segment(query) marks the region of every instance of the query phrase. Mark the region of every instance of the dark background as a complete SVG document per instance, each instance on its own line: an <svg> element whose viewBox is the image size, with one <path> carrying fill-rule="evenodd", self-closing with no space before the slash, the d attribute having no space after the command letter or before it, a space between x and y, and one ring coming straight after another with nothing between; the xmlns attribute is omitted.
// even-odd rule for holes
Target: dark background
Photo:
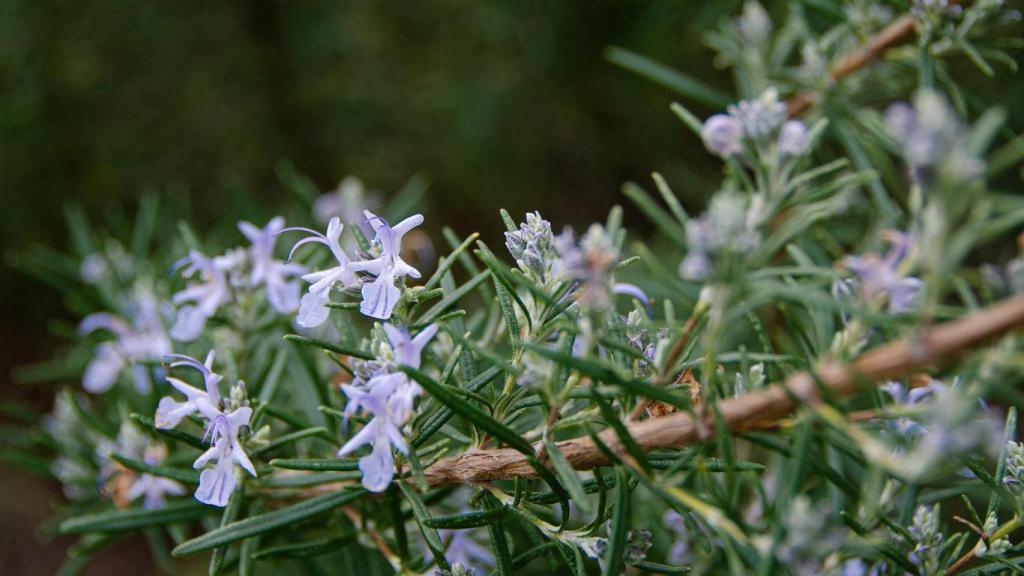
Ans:
<svg viewBox="0 0 1024 576"><path fill-rule="evenodd" d="M564 2L460 2L449 0L334 2L255 0L250 1L8 0L0 3L0 245L6 253L38 243L67 252L62 206L74 200L95 220L133 213L143 190L161 192L164 218L186 217L200 233L246 216L260 221L293 199L274 173L280 162L290 161L323 191L332 189L344 175L358 175L372 189L392 194L414 173L426 174L432 182L425 211L429 228L449 225L459 232L481 231L492 245L499 242L499 206L516 216L537 208L558 227L601 219L620 198L619 187L624 180L646 181L653 169L665 173L691 210L699 210L721 168L667 108L678 95L608 63L602 52L616 44L658 60L731 94L728 73L713 68L713 54L700 39L726 15L739 13L740 1L686 2L663 0ZM5 303L0 340L0 396L44 403L52 391L15 386L8 376L12 366L49 357L51 342L47 319L65 314L58 293L5 266L0 267L0 302ZM57 497L36 479L14 474L4 482L1 495L0 567L20 566L23 573L51 573L62 558L64 542L40 545L32 531ZM118 548L102 555L104 574L136 573L149 563ZM1001 86L1004 102L1021 93L1019 80ZM693 112L705 117L711 109L686 101ZM627 210L627 223L642 223L635 210Z"/></svg>

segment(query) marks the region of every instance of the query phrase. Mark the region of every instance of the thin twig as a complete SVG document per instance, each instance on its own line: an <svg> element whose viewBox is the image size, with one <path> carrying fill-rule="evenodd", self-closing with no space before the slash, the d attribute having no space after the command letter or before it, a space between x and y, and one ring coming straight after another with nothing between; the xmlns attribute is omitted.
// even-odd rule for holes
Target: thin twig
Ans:
<svg viewBox="0 0 1024 576"><path fill-rule="evenodd" d="M661 375L659 373L658 384L664 383L668 380L667 376L671 373L676 363L681 355L701 316L700 312L695 311L688 319L680 335L677 339L667 357ZM644 413L649 403L649 398L641 398L629 416L630 421L638 420Z"/></svg>
<svg viewBox="0 0 1024 576"><path fill-rule="evenodd" d="M848 366L827 362L820 363L813 373L800 372L764 389L720 402L717 407L723 421L733 433L791 415L801 403L819 403L819 384L835 396L851 395L867 383L904 376L948 360L973 347L1024 325L1024 295L1007 299L956 320L921 331L914 338L896 341L873 349ZM423 472L428 482L434 486L486 482L500 479L533 478L536 473L524 456L514 449L474 450L438 461ZM626 424L628 430L641 449L649 451L661 448L677 448L704 440L715 427L709 415L699 422L688 413L678 412L664 417ZM608 464L608 460L588 436L558 443L559 450L574 468L584 470ZM601 433L600 438L615 454L625 454L626 450L613 429Z"/></svg>
<svg viewBox="0 0 1024 576"><path fill-rule="evenodd" d="M865 46L853 53L848 55L831 67L828 73L833 82L838 81L869 64L878 58L888 49L907 40L914 35L916 28L914 16L904 15L891 23L871 38ZM799 116L809 109L817 100L817 93L809 90L800 92L790 98L787 103L788 113L791 117Z"/></svg>

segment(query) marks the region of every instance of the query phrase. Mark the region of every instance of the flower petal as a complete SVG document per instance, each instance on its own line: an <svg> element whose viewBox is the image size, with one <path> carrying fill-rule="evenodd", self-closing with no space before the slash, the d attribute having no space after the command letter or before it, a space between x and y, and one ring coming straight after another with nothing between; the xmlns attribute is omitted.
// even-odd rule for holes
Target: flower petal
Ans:
<svg viewBox="0 0 1024 576"><path fill-rule="evenodd" d="M156 428L161 429L169 429L174 427L186 416L196 411L196 405L192 401L179 403L169 396L161 398L154 419Z"/></svg>
<svg viewBox="0 0 1024 576"><path fill-rule="evenodd" d="M257 473L253 464L244 450L240 446L236 445L231 452L233 460L237 463L248 473L253 477L257 477Z"/></svg>
<svg viewBox="0 0 1024 576"><path fill-rule="evenodd" d="M117 348L113 344L105 343L97 347L96 354L87 367L83 377L83 388L88 392L96 394L104 392L113 386L125 364L125 360L118 352Z"/></svg>
<svg viewBox="0 0 1024 576"><path fill-rule="evenodd" d="M322 324L327 320L329 313L329 309L325 305L329 298L327 291L323 292L307 292L302 298L300 303L298 315L296 321L299 326L310 328L318 326Z"/></svg>
<svg viewBox="0 0 1024 576"><path fill-rule="evenodd" d="M226 506L231 495L235 490L237 483L232 464L232 460L226 458L219 461L215 467L203 471L200 476L200 482L195 494L195 499L205 504L221 507Z"/></svg>
<svg viewBox="0 0 1024 576"><path fill-rule="evenodd" d="M394 460L389 443L379 439L375 444L372 453L359 459L359 469L363 473L362 484L369 491L378 493L386 490L394 476Z"/></svg>
<svg viewBox="0 0 1024 576"><path fill-rule="evenodd" d="M266 284L268 301L276 311L282 314L289 314L294 312L299 308L300 302L300 286L298 282L283 282L278 278L268 279Z"/></svg>
<svg viewBox="0 0 1024 576"><path fill-rule="evenodd" d="M205 325L208 318L197 306L187 305L178 309L176 320L170 331L170 336L174 339L183 342L187 342L192 341L199 337Z"/></svg>
<svg viewBox="0 0 1024 576"><path fill-rule="evenodd" d="M385 320L390 318L394 307L400 297L401 293L395 285L390 274L383 274L371 283L364 284L361 291L362 295L362 300L360 308L361 313L370 317Z"/></svg>

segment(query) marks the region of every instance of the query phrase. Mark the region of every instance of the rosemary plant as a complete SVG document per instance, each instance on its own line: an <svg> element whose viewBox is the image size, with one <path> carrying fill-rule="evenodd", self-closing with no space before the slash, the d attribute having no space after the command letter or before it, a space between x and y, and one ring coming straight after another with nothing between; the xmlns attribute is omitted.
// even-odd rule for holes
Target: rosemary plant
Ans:
<svg viewBox="0 0 1024 576"><path fill-rule="evenodd" d="M60 533L80 536L69 552L68 574L132 531L144 534L157 566L170 573L185 556L206 555L210 573L497 574L984 574L1024 572L1024 448L1015 440L1024 354L1016 330L1024 321L1024 260L1012 239L1024 222L1019 170L1024 148L1000 109L988 107L964 87L1015 66L1012 31L1019 14L995 0L903 3L794 4L780 26L754 1L707 38L737 82L735 99L627 50L610 49L609 60L681 92L670 113L701 140L723 175L700 213L689 214L665 177L623 186L628 208L611 207L606 221L575 231L541 215L500 213L504 238L488 227L463 239L445 227L446 248L434 260L427 230L444 222L444 212L414 213L423 193L416 180L389 204L375 203L354 178L317 199L294 178L295 207L266 223L239 222L238 248L212 244L182 222L174 234L153 234L162 221L155 196L144 198L131 238L107 237L70 208L73 254L26 250L14 263L66 292L69 308L82 318L65 355L18 372L22 381L67 383L38 425L4 438L6 459L60 480L67 500L57 515ZM624 210L638 210L651 224L637 234L626 234ZM721 112L701 119L685 103L714 104Z"/></svg>

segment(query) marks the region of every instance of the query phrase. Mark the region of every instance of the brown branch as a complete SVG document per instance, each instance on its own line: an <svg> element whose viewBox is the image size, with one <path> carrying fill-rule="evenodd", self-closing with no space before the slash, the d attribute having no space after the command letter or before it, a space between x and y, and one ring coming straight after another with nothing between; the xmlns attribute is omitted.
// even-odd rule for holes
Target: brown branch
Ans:
<svg viewBox="0 0 1024 576"><path fill-rule="evenodd" d="M914 34L916 29L915 20L911 15L904 15L891 23L870 39L866 45L859 50L843 58L829 69L828 74L834 83L857 71L866 66L881 56L886 50L907 40ZM808 110L817 101L817 94L813 91L801 91L787 101L788 114L792 117L799 116Z"/></svg>
<svg viewBox="0 0 1024 576"><path fill-rule="evenodd" d="M794 413L800 403L814 403L820 401L817 382L836 396L851 395L865 383L905 376L947 360L992 338L1024 326L1024 294L1000 302L953 321L924 330L914 338L897 341L874 348L849 365L826 362L820 363L813 373L801 372L791 375L783 382L752 393L720 402L717 406L723 420L732 432L745 431ZM501 479L532 478L537 475L522 454L512 449L474 450L436 462L423 472L430 485L477 484ZM688 413L678 412L664 417L629 423L627 427L637 444L645 451L663 448L677 448L706 439L715 427L709 416L699 421ZM558 443L559 450L575 469L584 470L610 463L588 436ZM600 433L601 440L617 455L627 453L613 429Z"/></svg>

